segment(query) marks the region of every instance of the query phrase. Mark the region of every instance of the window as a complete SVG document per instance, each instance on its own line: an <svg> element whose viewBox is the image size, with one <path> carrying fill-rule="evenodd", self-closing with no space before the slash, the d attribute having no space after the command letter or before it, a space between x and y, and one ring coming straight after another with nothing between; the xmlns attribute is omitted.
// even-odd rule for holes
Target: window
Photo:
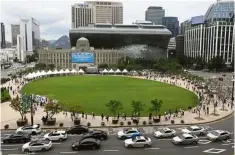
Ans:
<svg viewBox="0 0 235 155"><path fill-rule="evenodd" d="M187 137L184 139L188 140L192 139L192 137Z"/></svg>

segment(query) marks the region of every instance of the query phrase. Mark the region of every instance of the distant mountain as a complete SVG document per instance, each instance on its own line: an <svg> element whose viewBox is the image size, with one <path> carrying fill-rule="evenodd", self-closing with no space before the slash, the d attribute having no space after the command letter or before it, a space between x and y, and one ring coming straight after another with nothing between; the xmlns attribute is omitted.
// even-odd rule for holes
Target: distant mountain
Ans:
<svg viewBox="0 0 235 155"><path fill-rule="evenodd" d="M66 35L65 35L61 37L57 40L50 44L50 47L53 48L58 48L67 49L71 48L69 37Z"/></svg>

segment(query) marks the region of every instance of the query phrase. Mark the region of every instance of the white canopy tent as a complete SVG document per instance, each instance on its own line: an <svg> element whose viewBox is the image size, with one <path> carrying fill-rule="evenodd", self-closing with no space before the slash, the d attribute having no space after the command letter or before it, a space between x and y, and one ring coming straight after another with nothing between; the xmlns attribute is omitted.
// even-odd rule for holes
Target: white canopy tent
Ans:
<svg viewBox="0 0 235 155"><path fill-rule="evenodd" d="M110 73L114 73L114 71L115 70L111 69L107 72Z"/></svg>
<svg viewBox="0 0 235 155"><path fill-rule="evenodd" d="M122 72L118 69L114 72L116 73L120 73Z"/></svg>
<svg viewBox="0 0 235 155"><path fill-rule="evenodd" d="M51 70L50 70L45 74L50 75L53 73Z"/></svg>
<svg viewBox="0 0 235 155"><path fill-rule="evenodd" d="M78 72L79 73L84 74L84 72L81 68Z"/></svg>
<svg viewBox="0 0 235 155"><path fill-rule="evenodd" d="M32 75L32 73L30 73L24 77L27 79L30 79Z"/></svg>
<svg viewBox="0 0 235 155"><path fill-rule="evenodd" d="M121 72L123 73L127 73L129 72L125 69Z"/></svg>
<svg viewBox="0 0 235 155"><path fill-rule="evenodd" d="M74 69L70 72L72 73L76 73L78 72Z"/></svg>
<svg viewBox="0 0 235 155"><path fill-rule="evenodd" d="M109 72L105 69L101 72L103 73L107 73Z"/></svg>
<svg viewBox="0 0 235 155"><path fill-rule="evenodd" d="M62 69L57 73L62 74L64 74L65 73L63 69Z"/></svg>
<svg viewBox="0 0 235 155"><path fill-rule="evenodd" d="M55 70L51 73L53 74L55 74L53 75L60 73L56 70Z"/></svg>
<svg viewBox="0 0 235 155"><path fill-rule="evenodd" d="M43 71L40 72L42 73L39 73L43 76L47 74L46 73L43 69Z"/></svg>
<svg viewBox="0 0 235 155"><path fill-rule="evenodd" d="M34 77L38 77L42 75L41 72L37 71L34 76Z"/></svg>
<svg viewBox="0 0 235 155"><path fill-rule="evenodd" d="M67 69L63 72L66 73L71 73L69 69Z"/></svg>

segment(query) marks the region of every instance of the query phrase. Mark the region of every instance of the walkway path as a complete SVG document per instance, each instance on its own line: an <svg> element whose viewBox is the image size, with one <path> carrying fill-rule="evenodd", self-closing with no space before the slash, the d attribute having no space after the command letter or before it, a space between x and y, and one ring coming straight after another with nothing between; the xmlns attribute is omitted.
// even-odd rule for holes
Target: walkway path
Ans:
<svg viewBox="0 0 235 155"><path fill-rule="evenodd" d="M184 112L184 116L175 118L172 118L166 121L164 117L162 115L161 120L159 123L153 123L153 125L169 125L171 124L171 120L175 120L175 124L181 124L181 120L184 120L185 125L186 124L191 124L204 123L214 121L225 117L233 113L233 109L230 108L230 102L232 101L227 101L229 102L225 104L226 111L222 110L222 102L220 102L215 96L215 100L219 103L216 109L216 113L220 115L216 116L215 116L211 114L213 111L213 105L211 102L208 106L210 110L210 115L206 115L201 109L201 115L202 121L194 118L198 117L198 113L193 113L193 110ZM20 114L19 113L15 111L9 106L10 102L6 102L1 104L1 128L4 128L4 125L8 124L10 129L14 129L17 128L16 121L20 118ZM150 78L147 80L154 80L162 82L166 82L172 84L174 84L180 87L187 89L186 86L191 91L193 90L194 86L186 81L184 81L181 79L172 79L168 77L162 78L158 77L154 78ZM57 122L55 126L51 126L41 125L43 129L44 128L59 127L59 123L64 123L65 128L66 127L73 126L73 123L71 119L69 113L67 116L63 113L61 113L56 115ZM102 121L100 116L95 116L97 117L93 118L89 114L85 120L84 117L81 121L81 124L85 125L89 122L90 122L92 127L100 127ZM41 121L42 116L45 116L45 112L43 112L43 107L42 109L39 105L34 116L34 124L42 124ZM4 87L7 86L12 86L13 90L17 91L20 90L23 85L21 85L22 80L21 78L20 82L11 81L3 85ZM148 117L142 117L141 116L139 125L142 125L143 121L149 122L149 121ZM120 126L120 124L114 125L110 121L108 122L104 119L105 125L106 126ZM124 125L127 125L127 121L131 121L130 117L129 116L125 122L122 118L121 118L119 122L122 121L124 122ZM16 95L17 94L13 94L10 90L10 93L11 97L15 97ZM206 105L208 102L208 100L204 100L202 103ZM133 77L135 78L142 78L146 79L147 78L142 76L140 77ZM29 121L30 119L30 114L27 114L27 117ZM204 98L207 98L206 94ZM20 87L18 90L18 86ZM112 118L108 119L112 120ZM198 91L197 88L196 91ZM133 122L132 125L133 127Z"/></svg>

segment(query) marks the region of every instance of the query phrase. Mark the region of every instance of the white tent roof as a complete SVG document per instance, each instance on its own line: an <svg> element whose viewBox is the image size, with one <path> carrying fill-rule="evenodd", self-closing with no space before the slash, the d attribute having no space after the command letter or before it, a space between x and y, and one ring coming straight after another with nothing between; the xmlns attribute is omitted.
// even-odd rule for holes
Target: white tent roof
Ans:
<svg viewBox="0 0 235 155"><path fill-rule="evenodd" d="M85 72L81 69L77 72L79 73L83 73Z"/></svg>
<svg viewBox="0 0 235 155"><path fill-rule="evenodd" d="M102 72L103 73L107 73L108 72L105 68Z"/></svg>
<svg viewBox="0 0 235 155"><path fill-rule="evenodd" d="M39 72L40 71L36 72L34 76L37 77L43 75Z"/></svg>
<svg viewBox="0 0 235 155"><path fill-rule="evenodd" d="M120 73L122 72L118 69L114 72L116 73Z"/></svg>
<svg viewBox="0 0 235 155"><path fill-rule="evenodd" d="M41 71L41 75L46 75L46 73L43 69L43 71Z"/></svg>
<svg viewBox="0 0 235 155"><path fill-rule="evenodd" d="M65 73L63 69L62 69L58 72L61 74Z"/></svg>
<svg viewBox="0 0 235 155"><path fill-rule="evenodd" d="M134 70L130 71L133 73L137 73L138 72Z"/></svg>
<svg viewBox="0 0 235 155"><path fill-rule="evenodd" d="M114 73L114 71L115 70L111 69L107 72L110 73Z"/></svg>
<svg viewBox="0 0 235 155"><path fill-rule="evenodd" d="M25 78L30 79L32 75L30 72L28 75L27 74Z"/></svg>
<svg viewBox="0 0 235 155"><path fill-rule="evenodd" d="M60 73L56 70L55 70L51 73L53 74L57 74Z"/></svg>
<svg viewBox="0 0 235 155"><path fill-rule="evenodd" d="M129 72L125 69L121 72L123 73L127 73Z"/></svg>
<svg viewBox="0 0 235 155"><path fill-rule="evenodd" d="M67 69L63 72L66 73L70 73L70 71L71 70Z"/></svg>
<svg viewBox="0 0 235 155"><path fill-rule="evenodd" d="M46 74L48 75L53 73L50 69Z"/></svg>
<svg viewBox="0 0 235 155"><path fill-rule="evenodd" d="M77 72L74 68L71 72L72 73L76 73Z"/></svg>

